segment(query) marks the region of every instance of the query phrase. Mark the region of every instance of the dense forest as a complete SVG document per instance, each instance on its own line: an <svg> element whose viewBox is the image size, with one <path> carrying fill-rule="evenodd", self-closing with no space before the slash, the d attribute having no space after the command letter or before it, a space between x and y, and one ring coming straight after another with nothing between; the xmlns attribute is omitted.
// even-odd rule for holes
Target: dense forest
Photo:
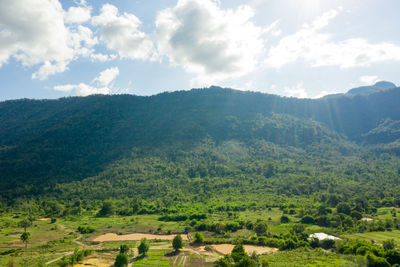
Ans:
<svg viewBox="0 0 400 267"><path fill-rule="evenodd" d="M9 203L19 198L38 196L55 197L72 194L77 197L90 199L119 198L132 194L139 198L156 199L162 195L153 190L165 192L164 198L180 183L180 188L173 190L173 195L184 195L188 198L199 198L191 193L202 187L205 194L213 195L218 186L227 185L230 190L235 189L249 191L259 187L269 188L267 192L307 194L323 190L343 192L339 187L345 183L354 180L361 185L377 183L381 198L397 198L391 193L396 187L385 185L398 180L397 158L399 151L400 89L387 82L379 82L375 86L352 89L346 94L328 96L317 100L290 98L258 93L238 91L216 87L161 94L149 97L127 95L75 97L52 100L14 100L0 103L0 184L3 202ZM307 180L307 189L299 190L297 182L292 179ZM312 188L316 182L321 186ZM367 94L354 94L360 91ZM292 183L295 188L289 188Z"/></svg>

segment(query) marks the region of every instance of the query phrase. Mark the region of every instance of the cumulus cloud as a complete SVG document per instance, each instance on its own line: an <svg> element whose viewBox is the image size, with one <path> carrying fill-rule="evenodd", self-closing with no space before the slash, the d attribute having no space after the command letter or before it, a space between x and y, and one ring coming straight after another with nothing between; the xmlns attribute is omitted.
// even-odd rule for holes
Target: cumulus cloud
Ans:
<svg viewBox="0 0 400 267"><path fill-rule="evenodd" d="M162 10L156 18L156 33L159 52L167 57L172 64L181 66L187 71L197 75L196 81L203 83L211 80L216 81L230 77L243 75L253 71L258 62L257 57L263 50L263 41L261 37L263 30L250 21L254 14L253 10L248 6L240 6L234 10L222 10L217 1L205 0L179 0L175 7Z"/></svg>
<svg viewBox="0 0 400 267"><path fill-rule="evenodd" d="M107 48L118 52L121 58L140 59L147 59L152 57L155 51L153 43L148 35L138 29L141 24L141 22L135 15L126 13L119 15L118 8L110 4L106 4L101 8L101 12L99 15L92 18L92 24L101 27L101 35L100 39L106 44Z"/></svg>
<svg viewBox="0 0 400 267"><path fill-rule="evenodd" d="M71 61L81 56L89 56L93 51L92 47L97 43L97 39L93 35L90 29L81 25L68 27L64 24L65 12L58 0L14 0L12 1L0 1L0 67L7 62L11 57L20 62L25 66L34 66L39 65L39 69L32 74L32 78L41 79L45 79L50 75L65 71Z"/></svg>
<svg viewBox="0 0 400 267"><path fill-rule="evenodd" d="M376 83L378 80L378 76L370 75L372 76L365 75L367 76L361 76L360 79L361 82L367 85L371 85Z"/></svg>
<svg viewBox="0 0 400 267"><path fill-rule="evenodd" d="M91 84L80 83L78 84L72 84L60 85L54 86L54 90L58 91L67 92L71 92L76 95L83 96L94 94L110 94L113 89L113 84L112 84L115 79L119 74L119 70L117 67L113 67L100 72L99 76L94 79Z"/></svg>
<svg viewBox="0 0 400 267"><path fill-rule="evenodd" d="M65 22L68 23L83 23L89 21L91 17L91 12L92 8L89 6L81 6L77 7L70 7L66 13L65 16Z"/></svg>
<svg viewBox="0 0 400 267"><path fill-rule="evenodd" d="M371 43L367 40L362 38L353 38L340 41L333 41L330 34L321 32L329 23L330 21L338 15L341 8L337 10L332 10L320 16L310 24L306 24L297 32L281 39L278 45L272 47L269 51L266 62L270 66L276 68L301 60L308 62L312 67L329 66L338 66L341 68L346 68L368 66L374 63L388 61L400 61L400 46L387 42L375 43Z"/></svg>
<svg viewBox="0 0 400 267"><path fill-rule="evenodd" d="M90 55L90 59L93 61L98 61L103 62L113 60L117 58L117 55L113 54L106 54L98 53L94 53Z"/></svg>
<svg viewBox="0 0 400 267"><path fill-rule="evenodd" d="M103 86L108 86L119 74L119 70L117 67L113 67L105 70L100 73L98 77L93 80L98 82Z"/></svg>
<svg viewBox="0 0 400 267"><path fill-rule="evenodd" d="M296 86L290 87L285 87L284 90L285 95L290 97L303 98L307 98L308 96L306 91L304 87L303 86L303 82L300 82L295 85Z"/></svg>

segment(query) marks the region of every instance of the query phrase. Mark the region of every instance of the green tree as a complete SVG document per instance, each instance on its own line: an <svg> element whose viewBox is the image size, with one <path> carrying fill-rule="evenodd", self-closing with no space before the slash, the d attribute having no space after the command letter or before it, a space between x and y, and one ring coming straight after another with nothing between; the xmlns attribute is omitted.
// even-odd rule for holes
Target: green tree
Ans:
<svg viewBox="0 0 400 267"><path fill-rule="evenodd" d="M256 232L258 236L265 235L268 229L268 226L266 222L264 221L258 220L260 221L257 221L254 227L254 231Z"/></svg>
<svg viewBox="0 0 400 267"><path fill-rule="evenodd" d="M232 266L228 259L226 258L222 258L214 262L214 267L228 267Z"/></svg>
<svg viewBox="0 0 400 267"><path fill-rule="evenodd" d="M235 267L257 267L258 265L256 261L251 258L247 255L245 255L240 261L235 264Z"/></svg>
<svg viewBox="0 0 400 267"><path fill-rule="evenodd" d="M350 216L355 219L358 220L360 220L362 217L362 213L358 212L360 211L353 210L352 212L351 210Z"/></svg>
<svg viewBox="0 0 400 267"><path fill-rule="evenodd" d="M127 254L129 252L129 248L126 244L122 244L121 246L120 244L120 253L125 254Z"/></svg>
<svg viewBox="0 0 400 267"><path fill-rule="evenodd" d="M289 223L290 221L289 217L285 215L282 215L280 219L281 223Z"/></svg>
<svg viewBox="0 0 400 267"><path fill-rule="evenodd" d="M238 245L234 245L236 246L232 249L231 255L234 261L237 263L244 257L247 256L247 255L244 249L243 245L239 244Z"/></svg>
<svg viewBox="0 0 400 267"><path fill-rule="evenodd" d="M31 226L32 224L31 220L27 219L24 219L18 223L19 227L20 227L24 228L24 232L26 232L27 228Z"/></svg>
<svg viewBox="0 0 400 267"><path fill-rule="evenodd" d="M201 233L197 232L196 232L194 236L194 243L199 244L204 242L204 237Z"/></svg>
<svg viewBox="0 0 400 267"><path fill-rule="evenodd" d="M172 241L172 245L175 250L175 251L179 251L179 248L180 250L183 246L183 241L181 236L180 235L176 235Z"/></svg>
<svg viewBox="0 0 400 267"><path fill-rule="evenodd" d="M138 252L144 256L146 255L148 251L150 246L146 238L143 238L140 243L138 247Z"/></svg>
<svg viewBox="0 0 400 267"><path fill-rule="evenodd" d="M116 258L114 265L116 267L127 267L129 262L129 259L127 255L123 253L119 253Z"/></svg>
<svg viewBox="0 0 400 267"><path fill-rule="evenodd" d="M115 210L114 203L112 201L106 200L107 201L103 201L102 207L98 213L97 215L101 217L107 217L115 214Z"/></svg>
<svg viewBox="0 0 400 267"><path fill-rule="evenodd" d="M383 242L383 246L384 250L391 250L395 248L395 244L394 239L390 239L388 240L384 240Z"/></svg>
<svg viewBox="0 0 400 267"><path fill-rule="evenodd" d="M27 245L29 241L30 237L30 233L28 232L24 232L20 237L20 238L25 244L25 250L27 247Z"/></svg>
<svg viewBox="0 0 400 267"><path fill-rule="evenodd" d="M367 266L370 267L390 267L390 265L386 259L384 258L375 256L373 253L369 253L371 254L368 254L366 258L367 258Z"/></svg>
<svg viewBox="0 0 400 267"><path fill-rule="evenodd" d="M315 222L314 218L310 215L305 215L303 218L302 216L301 223L308 224L313 224Z"/></svg>
<svg viewBox="0 0 400 267"><path fill-rule="evenodd" d="M350 215L351 211L351 208L349 204L345 202L340 202L336 207L338 213L342 213L348 215Z"/></svg>

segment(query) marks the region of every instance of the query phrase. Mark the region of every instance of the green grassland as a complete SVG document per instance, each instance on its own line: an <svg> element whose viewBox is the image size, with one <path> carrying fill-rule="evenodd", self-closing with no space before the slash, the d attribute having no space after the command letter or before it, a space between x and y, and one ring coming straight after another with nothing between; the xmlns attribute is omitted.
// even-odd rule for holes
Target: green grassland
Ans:
<svg viewBox="0 0 400 267"><path fill-rule="evenodd" d="M270 267L292 267L296 266L323 267L327 266L332 267L339 267L366 266L366 262L364 258L355 256L344 255L340 255L332 253L318 249L313 250L309 249L295 249L297 250L285 251L272 255L261 258L266 259Z"/></svg>
<svg viewBox="0 0 400 267"><path fill-rule="evenodd" d="M386 240L393 239L397 245L398 246L400 246L400 231L398 230L392 230L394 231L376 232L369 232L361 233L347 234L342 236L353 239L358 239L376 242L377 243L382 244L382 242Z"/></svg>
<svg viewBox="0 0 400 267"><path fill-rule="evenodd" d="M0 253L5 253L0 258L0 266L5 266L12 257L22 266L36 266L69 255L77 248L91 249L95 253L91 257L103 257L104 253L112 253L112 255L107 254L108 258L117 256L120 245L125 244L132 249L137 248L139 241L91 242L92 238L104 233L128 234L133 233L145 233L162 234L192 232L191 221L159 221L160 215L151 214L124 216L97 217L89 213L79 216L70 216L59 218L53 223L48 218L36 218L28 229L31 235L27 251L19 238L24 230L18 223L24 215L16 213L12 214L1 215L0 222ZM266 259L270 266L362 266L365 257L353 255L343 255L320 249L312 249L308 247L289 250L284 250L272 255L260 257ZM228 212L223 211L210 214L206 219L200 220L206 223L219 222L226 222L238 220L254 221L261 220L267 222L269 235L280 236L288 235L295 225L300 225L299 209L295 209L294 214L287 214L290 223L281 223L280 219L284 212L281 208L267 208L263 209ZM170 254L172 250L171 243L164 241L151 241L151 248L147 257L142 258L132 254L133 266L206 266L208 260L206 255L195 254L190 251L186 251L176 255ZM306 235L317 232L323 232L337 235L344 239L354 240L358 239L372 241L379 245L386 240L393 239L398 247L400 246L400 230L356 233L350 233L329 227L324 227L313 224L303 224ZM206 241L235 243L242 239L250 239L255 236L254 230L244 228L236 231L217 233L206 231L202 231ZM392 216L390 208L380 208L374 216L376 221L384 221L388 219L388 214ZM82 234L77 231L78 226L90 225L96 230L92 233ZM59 266L58 261L54 261L47 266ZM184 246L190 246L186 241Z"/></svg>

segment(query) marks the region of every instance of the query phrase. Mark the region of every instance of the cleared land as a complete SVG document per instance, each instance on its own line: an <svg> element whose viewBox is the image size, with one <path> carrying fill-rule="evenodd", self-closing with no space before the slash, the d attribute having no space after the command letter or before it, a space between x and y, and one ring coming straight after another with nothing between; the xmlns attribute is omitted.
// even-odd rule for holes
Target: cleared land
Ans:
<svg viewBox="0 0 400 267"><path fill-rule="evenodd" d="M279 250L278 249L269 247L259 246L245 245L243 246L247 254L248 253L250 255L254 252L256 252L258 254L266 254L275 253ZM235 245L229 244L218 244L210 246L213 248L218 252L222 254L230 254L232 251Z"/></svg>
<svg viewBox="0 0 400 267"><path fill-rule="evenodd" d="M149 240L171 240L177 235L158 235L148 234L136 233L124 235L118 235L114 233L106 233L95 238L91 241L99 242L116 241L137 241L143 239L141 238L145 238ZM187 236L185 235L181 235L182 239L186 241L188 240Z"/></svg>

